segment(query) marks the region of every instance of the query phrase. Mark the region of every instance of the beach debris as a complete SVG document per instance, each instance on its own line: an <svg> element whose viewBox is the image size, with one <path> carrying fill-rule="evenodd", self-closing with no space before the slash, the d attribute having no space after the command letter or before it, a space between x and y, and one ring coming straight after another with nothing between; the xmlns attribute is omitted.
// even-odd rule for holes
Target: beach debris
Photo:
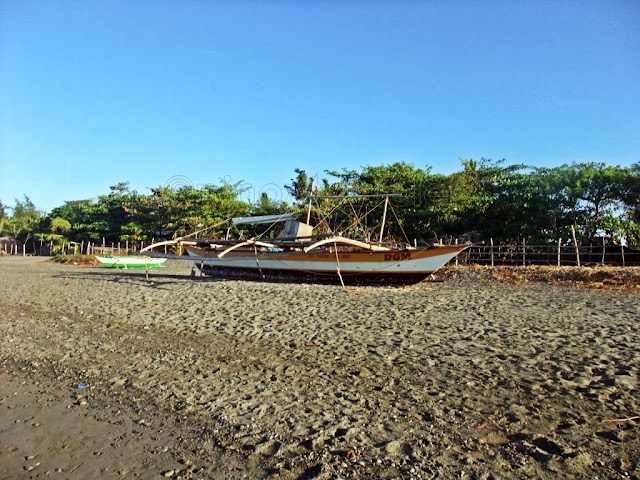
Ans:
<svg viewBox="0 0 640 480"><path fill-rule="evenodd" d="M79 389L83 389L85 388L85 384L82 382L81 382L77 384L77 388Z"/></svg>
<svg viewBox="0 0 640 480"><path fill-rule="evenodd" d="M479 430L493 431L494 429L494 428L488 425L484 424L478 424L474 426L476 427L475 428Z"/></svg>
<svg viewBox="0 0 640 480"><path fill-rule="evenodd" d="M617 419L606 419L601 421L601 423L624 423L640 419L640 416L632 416L632 417Z"/></svg>

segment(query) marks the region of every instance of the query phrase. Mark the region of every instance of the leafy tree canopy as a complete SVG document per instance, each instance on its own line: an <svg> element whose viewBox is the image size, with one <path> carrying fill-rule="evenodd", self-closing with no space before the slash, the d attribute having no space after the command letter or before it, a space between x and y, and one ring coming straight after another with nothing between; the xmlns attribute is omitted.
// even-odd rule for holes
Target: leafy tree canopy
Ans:
<svg viewBox="0 0 640 480"><path fill-rule="evenodd" d="M537 168L524 165L506 165L505 161L460 159L460 170L448 175L434 174L429 167L421 168L402 162L386 165L366 166L358 170L325 171L327 176L314 184L314 208L311 221L317 225L324 219L353 230L355 235L373 235L366 220L362 232L345 223L351 215L381 218L385 210L384 200L377 198L363 199L358 208L344 206L337 209L330 199L323 200L322 196L357 194L364 195L398 193L387 213L388 227L384 234L400 238L429 240L447 235L506 243L522 241L544 243L570 238L570 231L574 227L583 241L600 234L626 238L631 244L640 245L640 163L627 168L599 163L575 163L552 168ZM176 189L165 186L152 189L149 195L134 192L125 181L109 187L109 193L91 199L67 202L56 208L45 218L27 196L8 209L0 203L0 231L28 239L35 235L61 242L71 240L100 242L145 241L173 238L205 229L208 235L224 235L228 227L223 220L237 216L272 214L305 210L312 181L305 170L297 168L290 184L284 186L291 196L291 203L271 200L265 193L253 204L242 200L242 184L205 185L199 188L188 186Z"/></svg>

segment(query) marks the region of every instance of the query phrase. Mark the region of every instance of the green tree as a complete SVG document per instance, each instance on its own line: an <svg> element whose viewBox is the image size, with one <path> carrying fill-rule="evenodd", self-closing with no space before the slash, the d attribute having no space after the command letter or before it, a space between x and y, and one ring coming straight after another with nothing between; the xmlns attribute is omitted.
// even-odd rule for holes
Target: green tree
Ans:
<svg viewBox="0 0 640 480"><path fill-rule="evenodd" d="M359 172L354 170L326 171L328 175L336 178L337 182L325 186L326 193L333 195L370 195L397 194L401 196L393 198L391 208L388 212L385 228L389 235L398 238L422 238L428 233L432 221L425 200L425 188L430 182L429 169L422 170L404 162L397 162L391 165L373 166L366 166ZM367 233L371 236L384 214L384 199L377 198L359 200L357 207L352 206L341 211L342 215L336 213L333 219L334 223L339 224L347 222L354 217L363 217L364 212L368 214L363 228L373 230ZM334 208L331 202L327 202L326 210L330 211Z"/></svg>
<svg viewBox="0 0 640 480"><path fill-rule="evenodd" d="M299 205L303 204L308 197L311 185L311 181L308 177L305 170L297 168L293 170L296 174L296 178L291 180L291 185L285 185L285 188L293 198L297 201Z"/></svg>
<svg viewBox="0 0 640 480"><path fill-rule="evenodd" d="M627 175L624 169L618 166L607 166L602 163L575 163L571 165L564 165L554 170L557 191L562 204L571 217L574 224L580 229L581 237L586 240L596 235L599 231L610 230L610 218L617 217L622 208L624 203L623 199Z"/></svg>
<svg viewBox="0 0 640 480"><path fill-rule="evenodd" d="M48 217L43 223L43 227L38 235L38 236L43 243L45 241L53 243L53 252L59 253L64 245L66 245L70 242L66 235L71 231L71 223L66 219L59 217L52 218ZM46 227L44 227L48 222L48 232L46 232Z"/></svg>
<svg viewBox="0 0 640 480"><path fill-rule="evenodd" d="M12 216L3 218L2 228L5 233L9 233L16 236L26 243L35 233L41 219L42 215L27 195L25 195L22 201L15 199L15 206L11 208L12 212Z"/></svg>
<svg viewBox="0 0 640 480"><path fill-rule="evenodd" d="M622 233L627 239L630 245L640 246L640 162L626 169L622 181L623 186L621 196L623 205L622 214L619 218L619 226L618 231Z"/></svg>

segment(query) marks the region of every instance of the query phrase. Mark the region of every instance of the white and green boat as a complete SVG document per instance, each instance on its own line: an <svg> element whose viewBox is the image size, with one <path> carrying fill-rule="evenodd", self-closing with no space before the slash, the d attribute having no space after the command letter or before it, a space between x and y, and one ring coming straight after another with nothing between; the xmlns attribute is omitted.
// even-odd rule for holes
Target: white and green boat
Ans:
<svg viewBox="0 0 640 480"><path fill-rule="evenodd" d="M108 255L103 257L99 256L96 256L97 259L103 266L111 268L137 269L156 268L162 267L167 258L153 258L146 256L135 256L119 257Z"/></svg>

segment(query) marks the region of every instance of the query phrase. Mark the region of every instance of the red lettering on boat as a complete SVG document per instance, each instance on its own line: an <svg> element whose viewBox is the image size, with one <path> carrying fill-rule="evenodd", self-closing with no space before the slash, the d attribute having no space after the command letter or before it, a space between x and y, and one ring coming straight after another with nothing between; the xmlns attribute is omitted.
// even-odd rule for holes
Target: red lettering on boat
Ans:
<svg viewBox="0 0 640 480"><path fill-rule="evenodd" d="M385 253L384 258L385 261L398 261L407 259L411 258L411 256L410 252L403 252L401 253Z"/></svg>

